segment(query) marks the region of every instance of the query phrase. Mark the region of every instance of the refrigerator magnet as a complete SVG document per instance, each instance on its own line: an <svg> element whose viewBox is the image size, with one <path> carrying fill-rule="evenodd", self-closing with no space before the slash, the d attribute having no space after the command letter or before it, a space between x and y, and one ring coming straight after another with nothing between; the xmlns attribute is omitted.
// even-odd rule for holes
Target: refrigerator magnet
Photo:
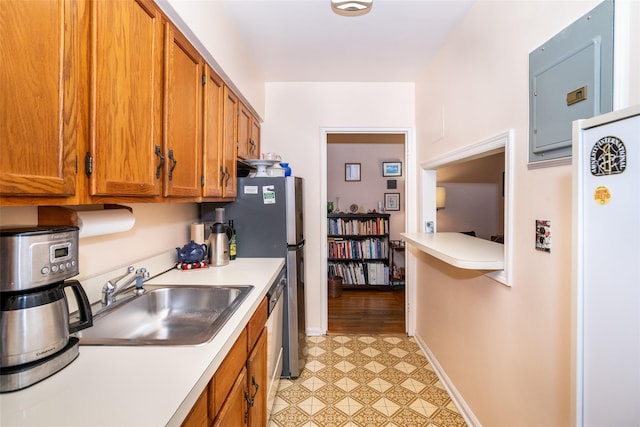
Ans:
<svg viewBox="0 0 640 427"><path fill-rule="evenodd" d="M262 187L263 199L263 204L275 204L276 202L276 194L274 190L274 186L272 185L268 185L270 186L264 186Z"/></svg>
<svg viewBox="0 0 640 427"><path fill-rule="evenodd" d="M595 189L594 194L594 200L600 205L605 205L609 203L611 199L611 193L608 187L604 186L599 186Z"/></svg>
<svg viewBox="0 0 640 427"><path fill-rule="evenodd" d="M599 140L592 148L590 155L590 167L592 175L597 176L604 176L618 174L622 173L626 169L627 157L626 147L621 139L614 136L607 136Z"/></svg>

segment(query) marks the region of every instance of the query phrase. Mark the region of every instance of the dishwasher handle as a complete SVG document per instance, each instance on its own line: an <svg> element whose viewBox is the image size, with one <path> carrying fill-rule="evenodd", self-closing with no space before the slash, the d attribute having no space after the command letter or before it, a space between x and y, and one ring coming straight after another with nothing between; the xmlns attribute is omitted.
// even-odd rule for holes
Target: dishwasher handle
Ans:
<svg viewBox="0 0 640 427"><path fill-rule="evenodd" d="M270 315L273 309L281 297L284 291L284 289L287 283L287 278L283 271L280 277L271 287L267 293L268 300L268 315Z"/></svg>

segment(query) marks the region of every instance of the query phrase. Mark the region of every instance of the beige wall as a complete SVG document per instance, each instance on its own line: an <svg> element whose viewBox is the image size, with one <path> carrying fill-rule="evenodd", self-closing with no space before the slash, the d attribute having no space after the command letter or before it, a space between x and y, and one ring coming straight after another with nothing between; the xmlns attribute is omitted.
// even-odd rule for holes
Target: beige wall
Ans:
<svg viewBox="0 0 640 427"><path fill-rule="evenodd" d="M219 72L238 94L245 98L261 117L265 117L264 104L264 79L258 71L253 61L253 56L243 43L241 37L230 23L223 2L217 1L183 0L157 0L157 2L178 26L190 39L209 63Z"/></svg>
<svg viewBox="0 0 640 427"><path fill-rule="evenodd" d="M198 219L199 211L196 203L151 203L149 204L129 204L133 209L135 224L131 230L124 232L107 235L83 238L79 240L80 258L79 263L80 273L77 278L81 279L94 276L127 266L139 260L146 259L182 246L190 240L190 224ZM37 225L37 207L28 207L0 207L0 225L7 226ZM99 295L99 289L86 289L91 300L97 300ZM150 271L154 275L160 272Z"/></svg>
<svg viewBox="0 0 640 427"><path fill-rule="evenodd" d="M322 248L326 247L326 237L323 233L323 224L326 229L326 178L325 173L326 149L322 134L323 128L351 128L358 129L409 128L414 127L414 98L415 88L413 83L266 83L266 119L262 129L262 151L282 153L283 159L289 162L294 175L305 178L305 196L306 282L307 331L313 334L324 333L322 319L325 308L322 303L322 289L327 287Z"/></svg>
<svg viewBox="0 0 640 427"><path fill-rule="evenodd" d="M416 334L430 349L481 424L487 426L567 426L572 424L571 349L571 166L564 166L535 170L527 170L528 100L528 53L596 5L598 1L501 1L479 0L416 84L417 162L421 163L511 129L515 135L515 193L512 242L514 250L512 287L505 287L478 272L456 269L422 253L412 252L417 258L417 317ZM534 245L535 219L550 219L553 239L551 253L536 252Z"/></svg>

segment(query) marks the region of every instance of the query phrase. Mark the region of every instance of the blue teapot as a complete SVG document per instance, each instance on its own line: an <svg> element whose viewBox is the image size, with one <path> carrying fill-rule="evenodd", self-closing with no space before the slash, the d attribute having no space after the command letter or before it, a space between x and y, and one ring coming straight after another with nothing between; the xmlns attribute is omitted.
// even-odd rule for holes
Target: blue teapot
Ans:
<svg viewBox="0 0 640 427"><path fill-rule="evenodd" d="M182 248L176 248L178 256L179 262L190 263L195 263L200 262L206 258L208 253L206 244L197 244L192 240Z"/></svg>

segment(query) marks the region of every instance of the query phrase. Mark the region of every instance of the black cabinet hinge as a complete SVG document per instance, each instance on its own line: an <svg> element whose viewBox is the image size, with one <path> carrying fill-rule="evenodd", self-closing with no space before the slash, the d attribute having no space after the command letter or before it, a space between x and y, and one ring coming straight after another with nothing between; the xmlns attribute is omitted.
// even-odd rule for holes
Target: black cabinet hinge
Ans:
<svg viewBox="0 0 640 427"><path fill-rule="evenodd" d="M88 178L92 175L93 169L93 160L92 156L90 152L87 152L85 158L85 172Z"/></svg>

